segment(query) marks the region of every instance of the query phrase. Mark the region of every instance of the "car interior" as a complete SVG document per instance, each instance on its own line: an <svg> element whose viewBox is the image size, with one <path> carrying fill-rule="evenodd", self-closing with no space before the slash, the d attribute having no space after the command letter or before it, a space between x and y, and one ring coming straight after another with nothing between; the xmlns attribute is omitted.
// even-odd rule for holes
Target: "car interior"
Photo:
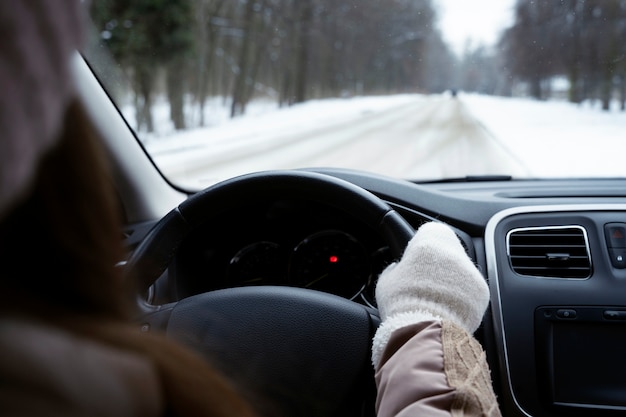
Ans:
<svg viewBox="0 0 626 417"><path fill-rule="evenodd" d="M503 416L608 416L626 414L626 227L626 180L622 178L514 178L502 175L486 175L438 181L412 181L359 169L323 167L253 171L221 181L200 190L185 189L165 178L84 57L77 53L73 65L81 97L99 132L111 159L114 183L125 218L123 237L130 255L118 265L137 280L138 325L147 331L164 331L171 337L198 350L228 373L255 381L260 394L277 401L288 415L328 415L373 416L376 395L370 358L371 339L380 321L374 296L377 277L387 265L398 259L417 228L428 221L442 222L452 227L490 287L491 302L476 336L485 351Z"/></svg>
<svg viewBox="0 0 626 417"><path fill-rule="evenodd" d="M585 179L515 180L500 178L471 181L420 184L356 170L326 168L260 172L237 177L190 195L172 186L153 165L83 59L77 55L75 65L83 99L101 132L113 162L115 183L126 218L124 238L132 254L121 262L140 276L141 325L167 329L173 336L202 350L206 355L225 355L221 363L241 367L244 359L263 352L266 378L286 379L289 373L316 374L325 398L351 400L342 406L367 413L374 399L368 349L378 319L373 291L377 274L401 254L413 231L426 221L440 221L452 226L491 287L491 305L477 336L485 349L504 416L611 415L626 411L623 348L626 338L626 200L624 179ZM224 315L228 326L243 326L231 340L221 339L229 348L213 346L199 332L225 324L214 315ZM275 369L276 364L296 350L300 368ZM335 266L329 256L348 258L348 263Z"/></svg>

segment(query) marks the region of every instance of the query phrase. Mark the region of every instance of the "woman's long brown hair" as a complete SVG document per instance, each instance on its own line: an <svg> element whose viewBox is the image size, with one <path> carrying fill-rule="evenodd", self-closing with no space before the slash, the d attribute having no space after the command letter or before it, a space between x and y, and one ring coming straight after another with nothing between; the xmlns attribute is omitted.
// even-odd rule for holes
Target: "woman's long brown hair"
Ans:
<svg viewBox="0 0 626 417"><path fill-rule="evenodd" d="M0 315L25 318L41 322L95 342L138 353L152 360L159 374L168 415L217 417L254 415L232 383L216 372L199 356L158 334L143 334L131 320L130 289L115 264L124 258L121 230L121 208L110 179L107 162L90 121L79 102L75 101L69 106L58 145L41 161L35 180L25 199L5 218L0 221Z"/></svg>
<svg viewBox="0 0 626 417"><path fill-rule="evenodd" d="M56 309L68 312L119 318L129 318L128 297L122 296L127 290L119 270L113 266L124 257L120 223L121 211L109 177L107 164L89 120L79 102L73 101L66 112L64 127L56 147L49 152L39 164L34 183L25 200L12 211L0 224L0 257L3 267L0 283L3 309L26 310L24 302L34 311Z"/></svg>

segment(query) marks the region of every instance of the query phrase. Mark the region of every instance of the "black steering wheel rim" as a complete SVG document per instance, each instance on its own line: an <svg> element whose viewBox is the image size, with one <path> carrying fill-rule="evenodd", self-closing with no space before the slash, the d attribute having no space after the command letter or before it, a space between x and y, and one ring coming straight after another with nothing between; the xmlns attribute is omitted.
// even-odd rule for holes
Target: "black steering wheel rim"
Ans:
<svg viewBox="0 0 626 417"><path fill-rule="evenodd" d="M389 246L393 257L399 258L414 232L412 226L386 203L371 193L349 182L329 175L306 171L270 171L248 174L230 179L217 184L195 194L186 200L162 218L133 252L125 267L126 274L137 284L138 293L144 293L167 268L183 239L193 230L213 216L217 216L225 210L236 207L244 202L264 197L297 196L312 200L329 204L347 212L378 231Z"/></svg>
<svg viewBox="0 0 626 417"><path fill-rule="evenodd" d="M372 401L373 373L369 362L371 339L379 322L376 311L338 296L305 289L284 287L247 287L221 290L193 296L169 305L149 305L142 301L138 303L143 313L142 322L161 328L171 337L195 349L213 362L225 373L238 375L240 380L255 381L251 390L275 404L281 415L315 416L344 415L374 415L364 411L364 402ZM328 204L349 213L380 233L389 246L393 257L400 257L415 230L387 204L371 193L346 181L328 175L305 171L271 171L245 175L222 182L192 196L169 213L152 229L127 262L126 272L137 284L138 294L144 293L167 268L184 238L207 220L241 204L262 198L297 197Z"/></svg>

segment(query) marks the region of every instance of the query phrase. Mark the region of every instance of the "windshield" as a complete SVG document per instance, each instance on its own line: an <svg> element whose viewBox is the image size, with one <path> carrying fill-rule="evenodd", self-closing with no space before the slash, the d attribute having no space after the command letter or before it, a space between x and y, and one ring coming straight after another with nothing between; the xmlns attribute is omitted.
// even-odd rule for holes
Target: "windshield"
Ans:
<svg viewBox="0 0 626 417"><path fill-rule="evenodd" d="M626 1L611 0L569 0L565 1L505 0L103 0L90 3L94 32L85 54L137 136L165 176L182 187L198 189L236 175L259 170L313 167L346 167L417 181L488 175L507 175L517 178L574 177L622 177L626 174L621 153L626 123Z"/></svg>

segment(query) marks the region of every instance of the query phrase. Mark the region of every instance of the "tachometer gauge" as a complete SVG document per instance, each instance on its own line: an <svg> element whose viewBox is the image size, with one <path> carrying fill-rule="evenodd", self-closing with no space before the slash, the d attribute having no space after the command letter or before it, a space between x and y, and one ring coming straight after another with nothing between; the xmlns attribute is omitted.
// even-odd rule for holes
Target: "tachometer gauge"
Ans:
<svg viewBox="0 0 626 417"><path fill-rule="evenodd" d="M292 285L305 288L313 289L338 295L350 299L355 298L364 288L370 273L370 264L368 255L362 244L350 235L344 232L333 230L329 230L316 233L301 241L295 248L291 258L289 274Z"/></svg>
<svg viewBox="0 0 626 417"><path fill-rule="evenodd" d="M367 286L361 295L366 304L372 307L376 307L375 292L376 283L380 274L387 266L393 262L393 257L389 247L385 246L378 249L371 254L372 266L370 278Z"/></svg>
<svg viewBox="0 0 626 417"><path fill-rule="evenodd" d="M263 241L249 245L238 251L236 255L231 259L229 267L229 277L230 285L235 286L274 285L285 284L287 272L287 267L286 256L284 252L278 244L273 242Z"/></svg>

